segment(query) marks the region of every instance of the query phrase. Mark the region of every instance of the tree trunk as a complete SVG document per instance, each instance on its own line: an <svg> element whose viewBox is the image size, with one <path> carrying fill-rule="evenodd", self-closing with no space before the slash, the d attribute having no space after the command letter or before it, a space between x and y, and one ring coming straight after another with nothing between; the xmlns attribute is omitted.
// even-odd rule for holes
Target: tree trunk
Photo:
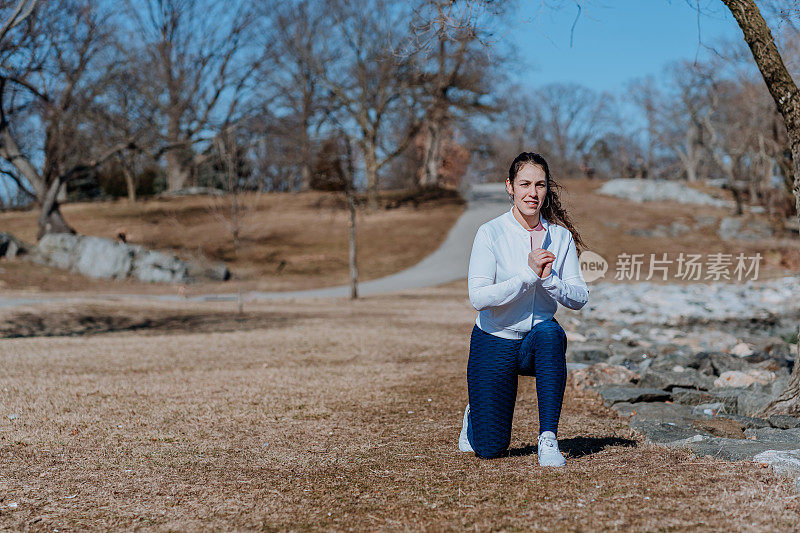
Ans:
<svg viewBox="0 0 800 533"><path fill-rule="evenodd" d="M423 160L423 173L419 185L422 187L436 186L439 182L439 176L441 145L441 132L442 126L441 121L434 117L427 125L426 130Z"/></svg>
<svg viewBox="0 0 800 533"><path fill-rule="evenodd" d="M38 224L39 228L36 240L40 240L45 234L52 233L76 233L74 229L66 222L61 213L59 203L57 199L59 192L62 187L62 181L59 176L52 182L44 198L38 220Z"/></svg>
<svg viewBox="0 0 800 533"><path fill-rule="evenodd" d="M355 204L352 192L348 188L347 193L347 199L349 210L349 264L351 295L351 299L358 299L358 290L357 285L358 281L357 258L356 223L356 217Z"/></svg>
<svg viewBox="0 0 800 533"><path fill-rule="evenodd" d="M729 9L736 20L751 51L755 61L785 123L791 147L793 162L793 189L798 220L800 223L800 95L796 84L788 71L778 50L770 30L753 0L721 0ZM763 409L762 415L785 413L796 415L800 414L800 357L796 357L789 385L778 397ZM800 335L800 325L798 325L798 335Z"/></svg>
<svg viewBox="0 0 800 533"><path fill-rule="evenodd" d="M301 170L301 180L300 191L307 191L311 189L311 181L312 171L310 163L306 160L302 163Z"/></svg>
<svg viewBox="0 0 800 533"><path fill-rule="evenodd" d="M374 211L378 210L378 166L376 153L374 144L368 144L364 152L365 172L367 183L367 206L369 210Z"/></svg>
<svg viewBox="0 0 800 533"><path fill-rule="evenodd" d="M122 162L122 171L125 179L128 199L131 203L136 202L136 189L133 174L129 168Z"/></svg>
<svg viewBox="0 0 800 533"><path fill-rule="evenodd" d="M760 415L767 416L774 414L785 414L795 416L800 416L800 354L795 356L794 366L788 386L777 398L764 407ZM793 161L793 173L794 177L793 186L793 190L795 198L795 203L799 221L800 223L800 136L796 131L794 135L790 135L791 141L791 149ZM798 327L798 349L800 352L800 324Z"/></svg>
<svg viewBox="0 0 800 533"><path fill-rule="evenodd" d="M183 155L183 150L178 148L167 151L166 155L167 167L166 175L167 189L170 193L184 188L190 177L190 170Z"/></svg>

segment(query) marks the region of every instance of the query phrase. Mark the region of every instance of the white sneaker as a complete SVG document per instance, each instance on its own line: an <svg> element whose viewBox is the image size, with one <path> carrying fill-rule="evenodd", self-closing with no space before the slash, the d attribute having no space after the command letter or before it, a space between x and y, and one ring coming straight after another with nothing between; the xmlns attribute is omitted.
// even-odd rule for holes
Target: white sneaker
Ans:
<svg viewBox="0 0 800 533"><path fill-rule="evenodd" d="M467 404L464 415L462 424L462 428L459 439L459 450L463 452L474 452L474 451L468 440L467 432L469 409L469 404Z"/></svg>
<svg viewBox="0 0 800 533"><path fill-rule="evenodd" d="M538 438L538 458L540 466L564 466L566 462L565 459L559 450L557 440L555 434L551 431L544 431Z"/></svg>

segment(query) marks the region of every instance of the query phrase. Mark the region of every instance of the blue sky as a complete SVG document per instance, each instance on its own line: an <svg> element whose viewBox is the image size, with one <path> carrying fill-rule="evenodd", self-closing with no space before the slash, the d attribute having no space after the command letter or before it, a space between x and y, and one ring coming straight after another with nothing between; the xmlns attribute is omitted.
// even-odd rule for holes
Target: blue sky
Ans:
<svg viewBox="0 0 800 533"><path fill-rule="evenodd" d="M719 36L742 39L741 32L727 9L720 0L700 0L700 17L694 6L696 0L691 0L691 5L685 0L549 0L552 4L560 3L560 9L543 9L541 0L520 0L519 9L512 17L512 31L500 39L515 42L520 55L530 66L518 81L536 86L554 82L577 82L599 91L621 92L629 80L649 74L659 74L664 65L673 60L702 58L707 46L717 45ZM582 9L576 23L577 4L581 4ZM573 23L572 46L570 40Z"/></svg>

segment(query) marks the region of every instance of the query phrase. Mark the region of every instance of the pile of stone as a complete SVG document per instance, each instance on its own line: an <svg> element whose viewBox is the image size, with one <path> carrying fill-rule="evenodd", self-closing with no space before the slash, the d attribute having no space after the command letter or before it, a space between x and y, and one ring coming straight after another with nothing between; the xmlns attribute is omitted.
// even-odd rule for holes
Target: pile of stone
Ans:
<svg viewBox="0 0 800 533"><path fill-rule="evenodd" d="M583 317L626 324L643 322L681 326L686 324L742 318L753 319L764 319L774 316L797 312L800 281L797 277L787 277L762 281L749 279L740 283L730 282L679 284L668 285L648 282L628 283L596 282L591 284L589 303L580 311Z"/></svg>
<svg viewBox="0 0 800 533"><path fill-rule="evenodd" d="M122 279L131 278L146 282L184 283L200 279L217 280L223 281L230 279L230 272L224 263L218 262L203 264L181 260L173 254L159 251L149 250L141 246L116 241L105 238L63 233L65 234L47 234L34 246L26 244L7 234L0 234L0 257L14 257L18 255L22 258L38 264L82 274L89 277L109 279Z"/></svg>
<svg viewBox="0 0 800 533"><path fill-rule="evenodd" d="M767 335L759 341L751 337L751 343L739 342L731 346L731 340L719 335L706 343L725 349L698 351L691 349L697 342L657 344L653 339L664 337L662 329L651 328L650 340L633 340L639 336L628 330L603 341L573 334L568 344L569 380L573 387L593 389L602 397L604 404L629 421L631 428L642 434L647 442L689 448L698 455L710 455L729 460L751 459L773 465L776 471L790 476L797 481L800 491L800 418L785 416L760 417L759 412L787 386L798 348L780 338ZM683 340L691 339L693 332L682 335Z"/></svg>

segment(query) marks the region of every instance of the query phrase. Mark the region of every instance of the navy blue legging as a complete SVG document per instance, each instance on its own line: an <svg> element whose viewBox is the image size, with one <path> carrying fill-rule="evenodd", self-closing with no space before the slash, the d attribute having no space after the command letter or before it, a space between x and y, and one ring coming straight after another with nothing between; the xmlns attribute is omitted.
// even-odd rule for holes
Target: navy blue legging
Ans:
<svg viewBox="0 0 800 533"><path fill-rule="evenodd" d="M545 431L551 431L556 435L566 383L566 334L558 322L553 318L538 323L520 340L501 338L485 332L475 325L471 335L467 375L470 410L467 434L473 449L478 457L491 458L501 456L509 446L519 375L535 376L538 402L540 434Z"/></svg>

